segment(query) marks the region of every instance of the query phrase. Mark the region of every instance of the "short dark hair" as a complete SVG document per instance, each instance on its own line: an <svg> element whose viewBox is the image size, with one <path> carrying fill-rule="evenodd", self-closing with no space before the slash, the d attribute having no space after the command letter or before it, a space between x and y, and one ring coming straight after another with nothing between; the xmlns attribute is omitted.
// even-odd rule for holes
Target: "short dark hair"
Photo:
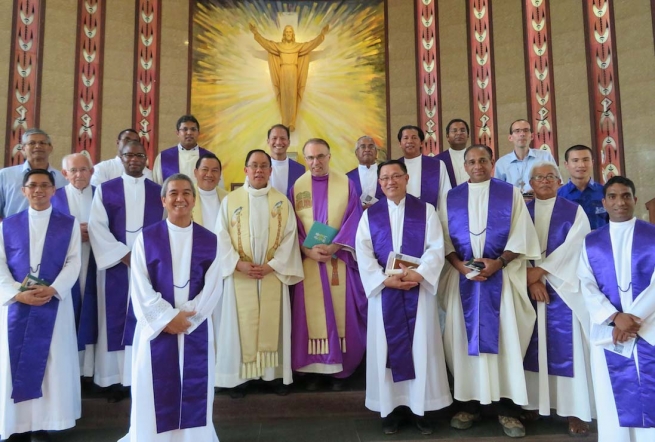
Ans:
<svg viewBox="0 0 655 442"><path fill-rule="evenodd" d="M176 130L180 131L180 127L183 123L187 122L190 122L195 123L198 129L199 132L200 130L200 126L198 120L192 115L182 115L177 121L176 126Z"/></svg>
<svg viewBox="0 0 655 442"><path fill-rule="evenodd" d="M569 147L565 152L565 162L568 162L569 153L573 151L578 151L587 150L591 154L593 159L593 152L591 148L587 146L579 144Z"/></svg>
<svg viewBox="0 0 655 442"><path fill-rule="evenodd" d="M287 138L290 138L290 131L288 127L282 124L276 124L269 128L267 134L267 139L271 138L270 137L270 135L273 129L279 128L284 129L287 135Z"/></svg>
<svg viewBox="0 0 655 442"><path fill-rule="evenodd" d="M144 151L145 153L145 147L140 141L134 140L130 140L122 146L121 154L122 154L122 150L128 147L136 145L140 146Z"/></svg>
<svg viewBox="0 0 655 442"><path fill-rule="evenodd" d="M207 159L214 159L219 162L219 167L222 171L222 164L220 160L214 153L209 152L201 155L199 157L195 165L195 169L197 169L200 167L202 160Z"/></svg>
<svg viewBox="0 0 655 442"><path fill-rule="evenodd" d="M603 197L605 198L609 187L615 184L619 184L624 185L630 188L634 198L636 195L636 190L634 182L626 177L617 175L611 178L607 181L603 187Z"/></svg>
<svg viewBox="0 0 655 442"><path fill-rule="evenodd" d="M313 143L318 144L322 144L327 147L327 148L330 153L330 147L328 143L328 142L321 138L309 138L304 144L302 150L304 156L304 150L306 146L307 145Z"/></svg>
<svg viewBox="0 0 655 442"><path fill-rule="evenodd" d="M377 173L377 177L379 178L382 167L384 166L399 165L405 174L407 173L407 169L405 163L401 161L392 159L383 162L378 165Z"/></svg>
<svg viewBox="0 0 655 442"><path fill-rule="evenodd" d="M261 149L254 149L250 151L249 151L246 157L245 164L246 168L248 165L248 163L251 156L256 153L263 153L268 158L269 164L270 165L272 165L272 161L270 155L265 151Z"/></svg>
<svg viewBox="0 0 655 442"><path fill-rule="evenodd" d="M55 181L54 177L52 173L45 169L30 169L30 170L26 172L23 178L22 186L25 187L29 179L32 175L44 175L48 176L50 182L54 187L55 185Z"/></svg>
<svg viewBox="0 0 655 442"><path fill-rule="evenodd" d="M515 123L520 122L525 122L529 124L531 130L531 124L528 120L524 119L517 119L512 122L509 127L509 134L512 134L512 128Z"/></svg>
<svg viewBox="0 0 655 442"><path fill-rule="evenodd" d="M129 128L127 129L125 129L119 132L117 139L120 140L123 136L124 134L129 133L133 133L140 137L140 135L135 129Z"/></svg>
<svg viewBox="0 0 655 442"><path fill-rule="evenodd" d="M462 123L464 124L466 129L467 135L470 135L470 131L468 123L462 119L457 118L450 121L449 121L446 127L446 133L449 133L450 128L452 124L457 123Z"/></svg>
<svg viewBox="0 0 655 442"><path fill-rule="evenodd" d="M411 125L405 125L400 128L398 132L398 140L400 143L402 136L402 134L404 130L414 130L418 132L419 137L422 143L425 139L425 135L422 129L417 126Z"/></svg>
<svg viewBox="0 0 655 442"><path fill-rule="evenodd" d="M492 149L488 146L484 144L474 144L468 147L467 147L464 153L464 157L465 161L470 150L477 149L483 149L488 153L490 161L491 160L493 159L493 153Z"/></svg>
<svg viewBox="0 0 655 442"><path fill-rule="evenodd" d="M162 185L160 193L161 197L164 198L167 192L168 184L173 181L186 181L190 184L192 192L194 199L196 198L196 190L194 182L186 175L181 173L177 173L172 175L165 179Z"/></svg>

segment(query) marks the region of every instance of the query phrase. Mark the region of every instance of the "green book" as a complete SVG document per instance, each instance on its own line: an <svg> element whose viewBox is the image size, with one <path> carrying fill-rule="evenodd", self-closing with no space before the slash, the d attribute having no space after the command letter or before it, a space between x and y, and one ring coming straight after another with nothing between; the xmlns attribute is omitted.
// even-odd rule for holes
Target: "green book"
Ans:
<svg viewBox="0 0 655 442"><path fill-rule="evenodd" d="M37 285L49 287L51 285L47 281L40 279L34 275L28 274L24 279L21 284L20 291L22 292L27 290Z"/></svg>
<svg viewBox="0 0 655 442"><path fill-rule="evenodd" d="M314 222L303 243L303 247L311 248L318 244L331 244L334 239L339 232L339 230L332 227L323 223L318 222Z"/></svg>

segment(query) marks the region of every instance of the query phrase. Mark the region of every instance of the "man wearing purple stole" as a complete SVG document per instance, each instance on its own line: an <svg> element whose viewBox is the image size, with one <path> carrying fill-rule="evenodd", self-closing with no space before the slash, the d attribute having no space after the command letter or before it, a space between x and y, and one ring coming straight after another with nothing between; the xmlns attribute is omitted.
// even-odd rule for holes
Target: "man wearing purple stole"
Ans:
<svg viewBox="0 0 655 442"><path fill-rule="evenodd" d="M447 194L451 187L446 167L443 162L434 157L422 155L422 145L425 139L424 132L418 126L402 126L398 133L398 139L404 155L399 160L405 163L410 178L407 188L408 193L431 205L437 209L440 216L444 209Z"/></svg>
<svg viewBox="0 0 655 442"><path fill-rule="evenodd" d="M272 162L272 172L270 180L272 187L287 196L288 191L299 177L305 173L305 167L301 164L288 157L287 152L290 142L290 135L289 128L282 124L277 124L268 129L267 142Z"/></svg>
<svg viewBox="0 0 655 442"><path fill-rule="evenodd" d="M119 133L116 141L117 153L115 157L98 163L94 166L93 174L91 178L91 185L97 187L101 184L112 179L120 177L124 173L124 168L121 156L121 151L124 145L130 141L140 141L139 133L135 129L129 128L123 130ZM152 180L152 171L146 167L143 173L147 178Z"/></svg>
<svg viewBox="0 0 655 442"><path fill-rule="evenodd" d="M196 196L194 185L190 178L182 174L174 174L164 182L161 192L161 203L166 209L169 218L144 228L135 241L132 263L131 292L137 323L134 339L132 401L129 432L119 442L218 442L212 419L213 402L214 352L212 313L222 294L222 280L219 273L217 255L217 238L213 233L192 221L192 212Z"/></svg>
<svg viewBox="0 0 655 442"><path fill-rule="evenodd" d="M525 409L534 411L525 415L535 420L538 415L550 416L553 407L560 416L568 416L569 432L574 437L588 434L588 426L584 421L590 421L594 414L588 350L589 315L580 292L580 285L577 270L583 239L590 231L589 221L582 207L556 195L561 182L557 165L549 162L539 162L534 164L530 174L530 184L536 197L526 205L535 225L542 252L542 258L534 261L527 269L527 286L537 313L537 323L524 361L529 403Z"/></svg>
<svg viewBox="0 0 655 442"><path fill-rule="evenodd" d="M449 145L449 149L435 156L435 157L443 162L446 168L450 181L451 187L453 188L462 183L468 181L469 177L464 167L464 153L468 144L469 136L469 127L465 120L459 119L453 119L446 125L446 139Z"/></svg>
<svg viewBox="0 0 655 442"><path fill-rule="evenodd" d="M93 201L89 224L89 235L98 270L97 278L98 288L98 336L96 351L94 382L101 387L105 387L120 383L124 386L129 386L131 381L131 345L136 321L129 300L129 270L132 245L141 229L162 220L163 212L159 196L161 187L144 176L143 172L146 162L145 148L137 141L131 141L124 145L121 156L126 172L120 177L103 183L96 191ZM121 395L118 390L112 400L121 400Z"/></svg>
<svg viewBox="0 0 655 442"><path fill-rule="evenodd" d="M494 404L504 431L509 437L521 437L525 435L524 427L517 418L521 411L515 405L527 405L528 401L523 364L523 360L534 326L536 315L528 296L526 284L526 260L539 258L541 254L535 230L520 192L507 183L490 178L494 163L491 149L484 145L472 145L465 152L465 165L471 180L448 192L445 217L448 221L444 228L446 259L449 263L443 275L439 290L446 316L444 335L444 347L447 363L454 378L454 398L460 402L460 410L451 421L451 426L460 429L468 429L479 416L480 404Z"/></svg>
<svg viewBox="0 0 655 442"><path fill-rule="evenodd" d="M355 154L359 162L358 167L346 173L348 177L354 184L361 201L364 211L368 208L384 195L383 194L377 179L377 152L378 150L374 140L369 136L366 135L359 138L356 143Z"/></svg>
<svg viewBox="0 0 655 442"><path fill-rule="evenodd" d="M357 270L354 252L356 229L362 214L361 204L351 181L343 174L329 170L330 152L328 143L321 139L310 139L304 144L303 153L310 170L297 180L289 195L296 213L305 279L295 286L292 308L292 369L298 372L329 375L332 389L339 390L343 388L343 379L351 375L361 362L365 349L365 337L366 299ZM314 245L310 248L302 245L315 222L323 223L338 232L329 244L322 243ZM319 377L308 375L307 389L312 390L318 387Z"/></svg>
<svg viewBox="0 0 655 442"><path fill-rule="evenodd" d="M357 229L356 248L360 273L368 300L366 407L381 413L384 434L392 434L398 431L398 406L408 406L414 415L416 424L423 435L432 434L432 426L424 417L425 412L444 408L452 403L448 382L437 308L436 294L439 276L444 262L443 229L433 206L405 193L409 178L404 163L390 159L379 166L379 180L385 197L364 212ZM400 253L419 259L421 264L409 269L401 264L395 275L387 267L389 253Z"/></svg>
<svg viewBox="0 0 655 442"><path fill-rule="evenodd" d="M55 192L55 180L47 169L30 169L23 178L22 192L29 202L29 209L4 219L0 227L0 438L14 440L50 441L47 430L61 430L73 427L81 414L81 401L74 312L71 291L80 274L81 236L78 223L74 218L52 208L50 201Z"/></svg>
<svg viewBox="0 0 655 442"><path fill-rule="evenodd" d="M591 326L591 358L598 419L598 442L642 442L655 441L655 226L633 217L636 200L634 183L625 177L615 176L605 183L603 205L609 215L610 223L594 231L585 237L578 271L586 306L590 314Z"/></svg>

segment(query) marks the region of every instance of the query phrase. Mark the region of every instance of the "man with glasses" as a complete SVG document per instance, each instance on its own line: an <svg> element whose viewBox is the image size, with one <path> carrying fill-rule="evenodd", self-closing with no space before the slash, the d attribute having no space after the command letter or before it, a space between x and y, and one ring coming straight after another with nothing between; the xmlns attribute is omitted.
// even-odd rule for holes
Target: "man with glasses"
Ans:
<svg viewBox="0 0 655 442"><path fill-rule="evenodd" d="M538 415L550 416L553 408L559 416L568 416L568 431L571 436L583 436L588 434L588 422L592 419L591 378L588 351L589 316L581 295L577 269L583 241L590 230L588 219L580 206L556 195L561 181L557 165L549 162L536 162L531 171L530 184L536 198L526 204L534 224L540 244L541 258L527 267L527 287L537 314L537 321L524 361L529 404L523 408L534 411L524 414L531 419L536 419Z"/></svg>
<svg viewBox="0 0 655 442"><path fill-rule="evenodd" d="M222 165L219 159L212 152L200 155L193 173L196 179L196 189L197 197L193 208L192 215L194 222L204 227L213 232L216 232L216 223L221 203L228 193L226 190L218 186L221 178L222 169Z"/></svg>
<svg viewBox="0 0 655 442"><path fill-rule="evenodd" d="M530 170L534 163L541 161L547 161L555 163L555 160L549 151L537 149L531 149L530 144L534 137L530 124L527 120L520 119L513 122L510 126L508 139L513 145L513 151L499 158L496 162L494 177L509 183L518 188L523 195L530 198L532 197L532 188L529 183L530 177Z"/></svg>
<svg viewBox="0 0 655 442"><path fill-rule="evenodd" d="M81 399L74 313L71 291L80 274L80 229L75 219L52 208L50 201L55 192L55 182L50 172L44 169L30 169L22 180L22 192L30 208L3 220L0 226L0 328L0 398L0 438L14 440L50 441L48 430L62 430L73 427L81 415Z"/></svg>
<svg viewBox="0 0 655 442"><path fill-rule="evenodd" d="M4 168L0 170L0 219L13 215L28 208L29 204L22 194L21 188L24 174L31 169L46 169L53 175L56 187L60 188L66 186L66 180L60 172L49 165L49 157L53 150L51 140L48 134L39 128L31 128L24 132L21 138L21 149L26 162L22 164Z"/></svg>
<svg viewBox="0 0 655 442"><path fill-rule="evenodd" d="M359 138L356 143L355 154L359 162L359 166L346 174L353 183L362 203L363 208L367 209L380 198L383 194L377 181L377 147L374 140L370 137L365 135Z"/></svg>
<svg viewBox="0 0 655 442"><path fill-rule="evenodd" d="M523 364L523 358L533 330L536 315L528 296L526 284L526 261L541 257L537 236L520 192L506 183L491 177L494 162L491 149L485 145L472 145L465 150L466 168L471 180L449 191L447 199L444 230L446 259L449 263L443 275L438 293L442 298L446 315L444 334L444 349L448 366L454 377L454 398L459 401L459 412L451 419L451 426L458 429L469 429L480 416L480 405L494 404L501 425L506 435L513 437L525 436L525 429L518 419L521 411L516 405L527 405L528 401Z"/></svg>
<svg viewBox="0 0 655 442"><path fill-rule="evenodd" d="M449 389L437 309L436 293L440 274L444 263L443 229L434 207L405 192L409 180L404 163L396 160L389 160L379 165L379 180L385 197L364 212L357 230L356 249L360 273L368 300L366 407L380 413L383 419L383 433L392 434L398 431L398 407L407 406L412 410L418 428L423 435L432 434L432 426L424 417L426 411L438 410L452 404L452 397ZM390 253L400 253L419 259L421 263L411 269L400 264L399 274L387 274L387 261Z"/></svg>
<svg viewBox="0 0 655 442"><path fill-rule="evenodd" d="M121 158L120 153L124 144L130 141L141 141L138 133L135 129L129 128L121 131L118 135L116 142L117 149L115 158L103 161L95 165L93 174L91 178L91 185L98 187L102 183L121 176L125 170ZM147 178L152 180L152 171L146 167L143 172L146 177Z"/></svg>
<svg viewBox="0 0 655 442"><path fill-rule="evenodd" d="M365 337L366 299L358 273L354 250L356 229L362 213L361 204L353 183L343 174L330 169L330 147L324 139L312 138L305 143L302 151L310 171L297 180L289 195L296 213L305 279L295 286L293 302L292 347L292 366L295 371L314 374L307 377L307 390L316 390L321 379L317 374L329 375L332 390L344 389L343 379L351 375L361 362L365 349ZM314 231L320 234L307 238L309 233L315 224ZM334 236L331 241L316 241L324 237Z"/></svg>
<svg viewBox="0 0 655 442"><path fill-rule="evenodd" d="M125 172L121 177L103 183L95 192L89 223L89 232L92 249L97 263L98 303L98 336L96 351L94 382L103 388L118 384L129 386L131 382L131 362L132 340L136 321L129 298L129 279L131 251L134 241L143 228L160 221L163 215L160 193L162 187L145 177L143 173L147 159L143 145L137 141L130 141L122 147L121 156ZM113 390L110 401L120 401L125 395L125 390L117 386Z"/></svg>
<svg viewBox="0 0 655 442"><path fill-rule="evenodd" d="M305 167L301 164L288 157L287 152L290 142L290 132L288 127L281 124L276 124L269 129L267 135L267 142L272 160L272 173L270 179L271 184L273 188L286 195L295 182L301 175L305 173Z"/></svg>
<svg viewBox="0 0 655 442"><path fill-rule="evenodd" d="M229 194L222 204L217 225L217 234L220 253L219 266L224 284L222 297L215 314L215 334L217 345L216 386L230 388L232 397L242 397L245 390L245 383L254 379L269 381L278 395L288 394L288 385L292 383L291 352L291 311L288 287L303 279L303 269L298 243L295 214L287 196L273 188L270 183L271 163L269 154L256 148L247 154L245 164L246 181L243 186Z"/></svg>
<svg viewBox="0 0 655 442"><path fill-rule="evenodd" d="M81 375L85 377L92 377L94 372L94 349L97 338L97 304L96 265L91 250L88 231L88 224L95 187L89 184L94 171L91 161L86 155L77 153L65 156L62 161L62 173L69 183L64 187L57 190L51 201L53 208L76 218L80 226L82 247L81 252L81 267L78 280L72 289L73 303L75 310Z"/></svg>
<svg viewBox="0 0 655 442"><path fill-rule="evenodd" d="M464 151L468 144L469 136L469 127L465 120L459 119L453 119L446 125L446 139L450 147L449 149L435 156L442 161L446 167L450 181L451 187L453 188L469 179L464 166Z"/></svg>

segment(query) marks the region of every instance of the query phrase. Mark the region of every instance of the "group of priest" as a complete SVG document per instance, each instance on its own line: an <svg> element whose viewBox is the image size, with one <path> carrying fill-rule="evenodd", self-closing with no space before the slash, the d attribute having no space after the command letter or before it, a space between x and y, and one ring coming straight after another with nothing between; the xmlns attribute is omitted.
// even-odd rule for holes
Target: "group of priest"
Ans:
<svg viewBox="0 0 655 442"><path fill-rule="evenodd" d="M425 413L455 404L451 427L467 430L480 418L481 406L492 405L507 436L525 436L522 420L555 413L568 417L570 435L588 435L587 422L598 415L599 441L653 441L655 409L650 398L653 349L650 322L655 305L653 227L634 218L634 183L623 177L612 178L604 187L591 181L591 149L574 145L564 156L572 180L562 188L559 170L548 153L528 148L532 137L529 122L517 119L509 128L514 151L495 162L488 146L469 145L469 128L464 120L452 120L445 129L450 148L436 157L422 155L424 135L419 127L403 126L397 135L403 158L377 163L377 148L371 136L360 137L354 149L360 165L346 175L330 168L330 146L318 137L306 141L301 151L308 169L288 157L290 130L278 124L267 131L268 152L255 148L244 159L245 185L227 194L222 185L220 159L196 145L201 125L189 114L176 122L178 145L159 153L151 171L137 132L129 129L118 134L116 158L93 165L83 153L65 156L61 174L47 162L53 146L47 133L33 128L23 135L24 164L0 170L0 217L4 218L0 240L0 436L48 441L47 430L69 429L81 415L79 375L90 376L100 387L113 387L116 401L132 386L131 429L122 441L218 440L212 422L213 388L225 387L237 398L251 379L269 381L277 394L286 394L296 372L312 390L324 379L337 391L360 364L366 350L366 407L381 414L384 433L395 434L407 410L423 435L433 433ZM329 242L316 244L310 234L317 223L335 233ZM408 259L416 265L394 265L392 257Z"/></svg>

